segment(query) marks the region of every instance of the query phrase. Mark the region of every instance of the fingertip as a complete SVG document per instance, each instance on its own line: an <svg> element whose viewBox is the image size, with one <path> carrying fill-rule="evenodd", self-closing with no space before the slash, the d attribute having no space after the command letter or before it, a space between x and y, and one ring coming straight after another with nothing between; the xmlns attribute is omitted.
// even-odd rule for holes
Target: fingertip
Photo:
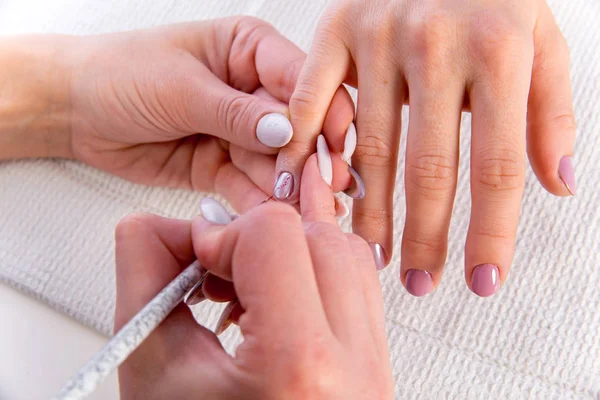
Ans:
<svg viewBox="0 0 600 400"><path fill-rule="evenodd" d="M472 270L470 280L470 288L472 292L481 297L487 297L491 296L497 292L501 285L500 268L493 264L482 264L478 265Z"/></svg>
<svg viewBox="0 0 600 400"><path fill-rule="evenodd" d="M336 221L335 216L336 214L334 196L331 188L322 177L320 172L316 154L312 154L307 161L305 165L302 177L302 189L300 193L300 204L302 216L304 221L311 222L317 220Z"/></svg>

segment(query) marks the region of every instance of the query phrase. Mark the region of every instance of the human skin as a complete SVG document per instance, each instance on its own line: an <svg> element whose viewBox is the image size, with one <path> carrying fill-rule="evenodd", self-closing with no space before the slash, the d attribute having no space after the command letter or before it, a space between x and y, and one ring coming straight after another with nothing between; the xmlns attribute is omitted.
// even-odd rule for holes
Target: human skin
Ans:
<svg viewBox="0 0 600 400"><path fill-rule="evenodd" d="M257 204L273 194L275 154L291 137L288 103L306 55L265 21L248 17L232 17L223 19L170 25L143 30L89 36L39 35L6 37L0 40L0 159L55 157L74 159L137 183L218 192L227 198L237 210L245 193L254 193L253 203ZM343 129L341 115L352 113L352 101L346 92L340 91L328 122L328 130ZM335 190L342 190L350 183L346 165L339 161ZM276 117L268 123L262 123L268 114ZM262 193L249 189L259 187Z"/></svg>
<svg viewBox="0 0 600 400"><path fill-rule="evenodd" d="M496 292L506 279L513 256L520 206L524 187L527 155L539 182L551 193L558 196L574 195L576 187L572 160L575 132L569 72L569 50L547 4L541 0L478 0L466 2L458 0L337 0L332 3L321 18L314 41L290 102L295 137L278 155L277 174L286 171L299 180L304 161L314 146L334 94L342 81L359 89L356 118L357 146L351 162L365 182L366 196L353 204L353 230L373 245L380 268L390 263L393 246L393 197L399 152L402 104L409 104L410 119L405 158L406 218L402 237L400 278L412 294L420 296L432 291L440 282L448 250L448 232L457 184L461 111L470 111L472 118L470 173L471 218L464 251L466 284L479 296L489 296ZM344 133L325 136L333 152L343 152ZM292 192L285 200L293 204L298 195ZM349 126L352 118L346 117L345 126Z"/></svg>
<svg viewBox="0 0 600 400"><path fill-rule="evenodd" d="M386 337L381 291L373 258L367 243L356 235L343 233L336 222L332 188L319 175L316 157L309 158L303 177L300 215L289 205L271 202L258 206L226 225L211 222L209 213L192 221L172 220L146 214L138 214L123 219L116 231L117 301L114 329L119 328L195 258L216 277L233 283L227 295L213 284L211 297L219 301L236 299L240 306L237 318L244 339L231 357L223 350L215 334L198 324L187 306L182 303L119 369L121 399L335 399L393 399L393 383Z"/></svg>

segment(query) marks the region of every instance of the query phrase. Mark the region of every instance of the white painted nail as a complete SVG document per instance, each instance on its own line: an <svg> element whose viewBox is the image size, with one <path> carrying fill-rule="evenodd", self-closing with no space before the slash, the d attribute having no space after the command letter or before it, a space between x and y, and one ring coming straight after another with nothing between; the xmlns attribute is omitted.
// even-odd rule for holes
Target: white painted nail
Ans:
<svg viewBox="0 0 600 400"><path fill-rule="evenodd" d="M257 127L256 134L259 141L266 146L273 148L279 148L285 146L291 139L293 135L292 125L285 115L277 113L271 113L263 116L259 121Z"/></svg>
<svg viewBox="0 0 600 400"><path fill-rule="evenodd" d="M334 196L335 204L336 217L340 218L344 218L348 216L350 212L348 208L344 202L339 198L336 196Z"/></svg>
<svg viewBox="0 0 600 400"><path fill-rule="evenodd" d="M226 208L213 198L207 197L201 200L200 207L201 212L203 217L208 221L212 223L222 225L226 225L232 221L232 219Z"/></svg>
<svg viewBox="0 0 600 400"><path fill-rule="evenodd" d="M347 162L350 160L356 148L357 142L357 134L355 124L351 123L347 130L344 145L344 150L342 154L342 159Z"/></svg>
<svg viewBox="0 0 600 400"><path fill-rule="evenodd" d="M326 140L323 135L319 135L317 142L317 157L319 170L322 177L327 184L331 187L332 181L332 162L331 157Z"/></svg>

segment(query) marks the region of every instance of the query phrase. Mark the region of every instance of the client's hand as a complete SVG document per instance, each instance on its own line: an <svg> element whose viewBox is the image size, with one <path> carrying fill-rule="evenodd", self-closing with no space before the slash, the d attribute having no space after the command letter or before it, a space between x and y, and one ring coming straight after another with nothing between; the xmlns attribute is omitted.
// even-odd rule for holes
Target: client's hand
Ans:
<svg viewBox="0 0 600 400"><path fill-rule="evenodd" d="M117 289L116 330L122 325L196 257L203 266L219 277L233 282L229 297L236 297L239 305L237 318L244 337L233 358L225 352L214 334L196 322L187 306L181 304L171 315L119 369L121 399L392 399L393 388L383 315L383 303L375 266L369 246L356 235L343 233L337 225L331 188L319 177L316 156L308 160L303 177L301 197L302 217L289 205L274 202L260 205L226 226L212 223L209 212L191 222L144 215L129 217L117 228Z"/></svg>

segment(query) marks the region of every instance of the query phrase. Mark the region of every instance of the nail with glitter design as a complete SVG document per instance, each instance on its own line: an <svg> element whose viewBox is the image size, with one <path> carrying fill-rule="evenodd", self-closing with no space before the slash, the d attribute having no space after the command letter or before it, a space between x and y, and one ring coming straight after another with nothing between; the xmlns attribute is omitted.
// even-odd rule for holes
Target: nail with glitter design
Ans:
<svg viewBox="0 0 600 400"><path fill-rule="evenodd" d="M344 145L344 149L342 155L342 159L347 162L349 162L356 148L357 142L357 134L355 124L352 122L346 132L345 140Z"/></svg>
<svg viewBox="0 0 600 400"><path fill-rule="evenodd" d="M210 197L206 197L201 200L200 207L201 212L203 217L208 221L215 224L222 225L226 225L232 221L232 219L229 213L226 208L215 199Z"/></svg>
<svg viewBox="0 0 600 400"><path fill-rule="evenodd" d="M237 303L237 299L233 301L229 302L223 311L218 321L214 332L217 336L221 334L232 324L233 320L231 317L234 309Z"/></svg>
<svg viewBox="0 0 600 400"><path fill-rule="evenodd" d="M274 191L274 197L278 200L284 200L290 197L293 191L294 187L294 178L290 172L282 172L277 179L275 184Z"/></svg>
<svg viewBox="0 0 600 400"><path fill-rule="evenodd" d="M386 259L385 252L381 245L377 243L369 243L369 245L373 254L374 259L375 261L376 267L378 271L384 269L386 266Z"/></svg>
<svg viewBox="0 0 600 400"><path fill-rule="evenodd" d="M317 156L319 171L322 177L327 184L331 186L332 182L332 178L333 172L332 162L330 153L325 137L319 134L317 142Z"/></svg>
<svg viewBox="0 0 600 400"><path fill-rule="evenodd" d="M572 161L572 157L568 156L565 156L560 160L559 165L558 174L563 183L571 195L575 196L576 188L575 173Z"/></svg>
<svg viewBox="0 0 600 400"><path fill-rule="evenodd" d="M352 180L350 187L343 192L343 193L352 198L356 200L364 198L366 193L365 186L361 178L354 168L348 165L348 172L350 173Z"/></svg>

